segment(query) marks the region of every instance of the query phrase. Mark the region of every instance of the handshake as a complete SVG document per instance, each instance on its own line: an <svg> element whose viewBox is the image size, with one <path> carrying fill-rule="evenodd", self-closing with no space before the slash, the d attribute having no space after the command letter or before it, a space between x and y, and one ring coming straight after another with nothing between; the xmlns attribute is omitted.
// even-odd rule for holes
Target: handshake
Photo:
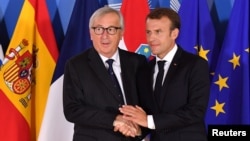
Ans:
<svg viewBox="0 0 250 141"><path fill-rule="evenodd" d="M120 132L124 135L130 137L140 136L141 134L141 127L139 126L147 127L147 116L144 110L140 107L138 106L124 105L120 108L119 109L122 114L121 115L117 115L116 118L113 123L114 129L115 132L119 131Z"/></svg>
<svg viewBox="0 0 250 141"><path fill-rule="evenodd" d="M123 115L118 115L113 123L114 129L115 132L119 131L120 132L124 135L130 137L128 136L132 137L139 136L141 134L141 130L138 124L135 123L131 121L127 120L123 118Z"/></svg>

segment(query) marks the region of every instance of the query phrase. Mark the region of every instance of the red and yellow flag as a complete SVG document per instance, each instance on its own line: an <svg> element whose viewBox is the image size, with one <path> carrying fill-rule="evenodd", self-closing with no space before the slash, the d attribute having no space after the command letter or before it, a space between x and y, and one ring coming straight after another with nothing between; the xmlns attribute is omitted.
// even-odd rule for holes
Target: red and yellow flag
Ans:
<svg viewBox="0 0 250 141"><path fill-rule="evenodd" d="M0 68L0 126L0 139L6 141L35 141L38 135L40 128L46 103L49 91L51 81L55 67L56 61L58 57L58 51L50 20L48 11L45 0L24 0L23 6L16 24L16 26L2 64Z"/></svg>

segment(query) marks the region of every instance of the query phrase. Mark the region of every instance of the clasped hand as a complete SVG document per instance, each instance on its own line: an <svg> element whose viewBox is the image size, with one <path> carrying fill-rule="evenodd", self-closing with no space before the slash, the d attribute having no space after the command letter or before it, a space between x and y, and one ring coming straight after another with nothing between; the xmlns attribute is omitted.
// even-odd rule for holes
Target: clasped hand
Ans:
<svg viewBox="0 0 250 141"><path fill-rule="evenodd" d="M118 131L122 133L123 135L133 137L137 136L141 134L141 130L139 126L140 125L138 125L135 123L131 121L127 120L123 118L123 115L118 115L115 120L113 124L114 126L114 131L116 132Z"/></svg>

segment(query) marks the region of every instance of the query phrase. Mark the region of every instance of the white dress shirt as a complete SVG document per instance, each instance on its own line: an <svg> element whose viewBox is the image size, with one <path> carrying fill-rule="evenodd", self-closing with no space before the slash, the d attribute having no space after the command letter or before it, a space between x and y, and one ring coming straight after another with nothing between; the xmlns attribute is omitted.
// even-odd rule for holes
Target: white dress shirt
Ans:
<svg viewBox="0 0 250 141"><path fill-rule="evenodd" d="M108 58L100 54L99 54L106 68L108 68L109 67L107 63L105 62L109 59L113 59L114 61L112 65L113 65L113 69L116 76L118 80L120 87L121 88L124 101L125 104L127 104L126 99L124 92L123 83L122 84L121 73L121 68L119 55L118 50L117 50L114 55L110 58Z"/></svg>
<svg viewBox="0 0 250 141"><path fill-rule="evenodd" d="M156 56L156 63L157 61L161 61L165 60L166 61L164 65L164 71L163 82L161 83L164 83L165 78L170 65L177 50L177 46L175 43L175 45L171 51L162 59L161 59ZM148 128L151 129L155 129L155 124L153 119L153 115L149 115L147 116ZM158 69L157 65L155 65L154 72L154 78L153 87L155 84L155 82L158 71Z"/></svg>

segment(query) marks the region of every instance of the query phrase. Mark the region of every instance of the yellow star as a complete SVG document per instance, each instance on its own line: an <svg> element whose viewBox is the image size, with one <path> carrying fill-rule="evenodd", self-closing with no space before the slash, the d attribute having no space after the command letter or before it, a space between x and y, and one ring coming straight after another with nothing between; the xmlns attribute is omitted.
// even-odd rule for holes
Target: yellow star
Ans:
<svg viewBox="0 0 250 141"><path fill-rule="evenodd" d="M215 104L212 108L211 106L211 109L215 110L216 114L216 118L220 113L225 113L225 110L224 112L223 108L225 104L225 101L224 103L220 103L216 100L215 99Z"/></svg>
<svg viewBox="0 0 250 141"><path fill-rule="evenodd" d="M236 66L240 66L239 59L240 59L240 55L238 56L237 57L235 53L233 53L233 58L230 60L228 61L231 62L233 65L233 69L237 68L236 67Z"/></svg>
<svg viewBox="0 0 250 141"><path fill-rule="evenodd" d="M207 55L209 51L210 50L204 50L202 46L201 45L199 52L199 56L203 57L205 59L208 61Z"/></svg>
<svg viewBox="0 0 250 141"><path fill-rule="evenodd" d="M214 83L218 85L219 85L219 87L220 91L221 91L223 87L229 88L229 87L226 83L226 82L228 79L228 77L222 78L220 74L219 75L219 80L215 82Z"/></svg>

